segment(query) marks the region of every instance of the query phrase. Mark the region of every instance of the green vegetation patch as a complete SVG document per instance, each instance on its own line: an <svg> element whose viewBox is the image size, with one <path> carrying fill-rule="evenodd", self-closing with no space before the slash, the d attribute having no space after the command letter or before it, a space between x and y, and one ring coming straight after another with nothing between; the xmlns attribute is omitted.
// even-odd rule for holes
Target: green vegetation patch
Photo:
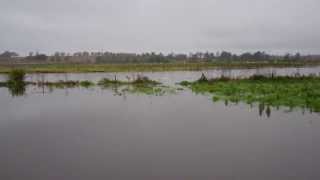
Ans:
<svg viewBox="0 0 320 180"><path fill-rule="evenodd" d="M179 84L191 88L194 93L208 93L213 95L213 101L217 101L221 100L236 103L240 101L250 104L257 103L261 106L269 107L267 106L277 107L284 106L292 108L296 107L305 108L315 112L320 112L320 77L313 76L303 77L275 77L257 76L253 76L246 79L234 79L224 78L203 80L203 78L194 82L188 82L184 81Z"/></svg>
<svg viewBox="0 0 320 180"><path fill-rule="evenodd" d="M89 81L59 81L55 82L29 82L28 84L36 85L40 87L45 86L49 87L50 88L70 88L81 87L88 88L95 85L93 82Z"/></svg>
<svg viewBox="0 0 320 180"><path fill-rule="evenodd" d="M115 79L112 79L104 78L98 82L98 85L102 86L119 85L133 85L150 86L159 85L162 83L149 79L148 77L142 76L138 76L137 78L132 81L124 81L118 80L115 76Z"/></svg>
<svg viewBox="0 0 320 180"><path fill-rule="evenodd" d="M142 76L138 76L137 78L131 81L125 81L117 80L117 78L113 79L113 80L106 78L104 78L98 82L99 87L100 86L104 89L112 89L115 93L117 95L124 95L128 93L133 94L154 95L159 96L170 93L174 93L176 89L166 86L162 85L161 83L150 79L148 77Z"/></svg>

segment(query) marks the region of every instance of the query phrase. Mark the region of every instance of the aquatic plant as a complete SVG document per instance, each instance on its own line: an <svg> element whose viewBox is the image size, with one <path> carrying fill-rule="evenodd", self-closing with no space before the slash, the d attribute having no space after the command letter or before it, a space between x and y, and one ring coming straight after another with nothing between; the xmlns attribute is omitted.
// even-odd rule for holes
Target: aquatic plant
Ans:
<svg viewBox="0 0 320 180"><path fill-rule="evenodd" d="M162 83L152 80L145 76L142 76L138 75L137 78L132 81L124 81L118 80L115 76L115 79L111 79L105 78L101 79L98 83L98 85L102 86L117 85L158 85Z"/></svg>
<svg viewBox="0 0 320 180"><path fill-rule="evenodd" d="M199 83L203 83L208 82L208 80L206 76L205 76L203 72L201 76L197 81Z"/></svg>
<svg viewBox="0 0 320 180"><path fill-rule="evenodd" d="M160 84L162 83L152 80L145 76L138 75L136 79L133 81L132 80L132 84L141 84L156 85Z"/></svg>
<svg viewBox="0 0 320 180"><path fill-rule="evenodd" d="M95 85L93 82L89 81L85 80L87 81L80 81L80 86L85 87L83 88L88 88Z"/></svg>
<svg viewBox="0 0 320 180"><path fill-rule="evenodd" d="M8 75L8 81L17 82L23 82L25 78L26 73L25 72L24 70L20 69L15 69L11 71Z"/></svg>
<svg viewBox="0 0 320 180"><path fill-rule="evenodd" d="M161 85L161 83L156 81L152 80L145 76L138 75L135 79L133 77L131 81L123 81L119 80L115 77L113 80L106 78L104 78L98 82L98 85L102 87L104 89L110 89L114 91L116 95L124 95L128 93L140 94L149 95L155 95L157 96L175 92L175 89L170 87ZM132 78L128 78L126 79L130 79Z"/></svg>
<svg viewBox="0 0 320 180"><path fill-rule="evenodd" d="M25 81L25 76L26 74L24 70L18 69L13 69L8 75L8 79L6 83L3 83L1 84L7 86L10 92L13 96L19 96L24 94L25 92L26 87L27 83Z"/></svg>
<svg viewBox="0 0 320 180"><path fill-rule="evenodd" d="M128 82L126 82L115 79L114 80L106 78L101 79L98 83L98 85L103 86L115 85L128 84Z"/></svg>
<svg viewBox="0 0 320 180"><path fill-rule="evenodd" d="M24 70L19 69L15 69L13 70L8 74L8 78L7 82L8 86L13 86L25 84L24 79L25 81L25 74L26 74Z"/></svg>
<svg viewBox="0 0 320 180"><path fill-rule="evenodd" d="M35 83L33 82L29 82L29 84L37 85L37 86L41 87L45 86L53 88L68 88L81 87L79 86L87 88L94 85L94 83L90 81L65 81L59 80L61 81L53 82L44 82L40 81Z"/></svg>
<svg viewBox="0 0 320 180"><path fill-rule="evenodd" d="M243 79L231 79L227 81L218 78L209 80L205 83L193 82L184 82L179 84L189 87L196 93L208 93L213 95L213 101L224 100L233 103L244 102L250 104L256 103L265 105L267 107L276 107L283 106L292 108L297 107L302 108L306 108L312 111L320 112L320 77L314 76L302 76L298 77L280 76L255 76Z"/></svg>

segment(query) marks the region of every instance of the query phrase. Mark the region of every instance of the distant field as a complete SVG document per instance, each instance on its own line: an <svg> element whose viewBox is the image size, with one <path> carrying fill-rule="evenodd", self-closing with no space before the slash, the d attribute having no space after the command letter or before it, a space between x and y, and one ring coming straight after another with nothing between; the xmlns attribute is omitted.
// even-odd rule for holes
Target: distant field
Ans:
<svg viewBox="0 0 320 180"><path fill-rule="evenodd" d="M153 63L145 64L141 63L137 64L0 64L0 73L7 73L14 69L23 69L29 73L66 73L105 72L131 72L154 71L193 71L210 69L219 68L244 68L267 67L296 67L307 66L320 65L320 61L305 62L301 61L280 61L258 62L248 62L230 61L228 62L221 62L199 63Z"/></svg>

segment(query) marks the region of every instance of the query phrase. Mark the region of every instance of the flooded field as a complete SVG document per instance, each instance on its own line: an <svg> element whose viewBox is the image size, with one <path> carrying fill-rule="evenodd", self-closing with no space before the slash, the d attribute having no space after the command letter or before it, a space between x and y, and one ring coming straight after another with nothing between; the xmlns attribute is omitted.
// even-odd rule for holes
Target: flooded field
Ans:
<svg viewBox="0 0 320 180"><path fill-rule="evenodd" d="M129 79L142 74L167 86L172 86L176 90L158 94L130 91L124 93L116 88L83 87L56 89L27 86L22 96L13 96L7 88L0 88L0 139L4 152L0 154L0 158L6 160L0 162L0 179L29 179L38 180L47 179L51 180L62 179L74 180L101 179L163 179L167 180L198 179L202 180L213 179L231 180L236 179L257 180L309 179L316 180L320 178L319 168L320 164L320 114L299 108L281 107L270 107L268 111L261 113L261 108L257 104L250 105L243 103L228 103L221 101L213 102L212 97L205 94L197 94L186 88L178 90L177 82L198 80L202 72L182 71L183 72L129 73L50 74L27 74L27 81L88 80L97 82L104 77L110 78ZM320 67L310 67L306 68L267 68L259 69L209 70L203 72L209 78L222 76L237 77L247 77L254 74L299 75L319 74ZM0 75L0 80L6 80L5 75Z"/></svg>
<svg viewBox="0 0 320 180"><path fill-rule="evenodd" d="M297 74L303 75L307 75L314 74L319 75L320 71L320 66L314 66L316 67L282 68L262 68L254 69L256 68L248 69L217 69L201 71L183 71L161 72L135 72L105 73L50 73L40 74L42 73L34 74L28 74L26 80L29 81L40 81L44 80L46 81L69 80L88 80L98 82L102 77L113 78L116 76L120 79L132 78L140 74L142 74L150 78L161 82L167 84L174 84L178 82L185 81L193 81L199 78L203 72L208 78L218 77L222 75L229 77L247 77L256 74L269 74L273 73L276 75L289 75L291 76ZM0 73L0 81L6 80L6 75Z"/></svg>

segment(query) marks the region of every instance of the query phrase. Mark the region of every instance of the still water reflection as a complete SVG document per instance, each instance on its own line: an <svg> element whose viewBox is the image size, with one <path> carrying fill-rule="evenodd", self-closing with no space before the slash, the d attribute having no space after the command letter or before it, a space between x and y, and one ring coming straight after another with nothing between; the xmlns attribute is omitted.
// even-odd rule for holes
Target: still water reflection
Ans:
<svg viewBox="0 0 320 180"><path fill-rule="evenodd" d="M158 96L135 93L127 93L121 96L115 95L114 90L97 87L88 88L54 89L53 91L27 86L25 95L14 97L4 88L0 88L0 138L2 153L0 153L0 179L21 180L19 179L46 180L66 179L71 180L104 179L175 179L224 179L228 180L238 179L255 180L312 179L316 180L320 178L320 173L318 169L320 165L320 119L318 114L310 113L303 114L300 110L291 110L287 108L278 109L270 107L249 106L241 103L225 106L225 102L212 102L211 97L204 95L196 95L188 90Z"/></svg>
<svg viewBox="0 0 320 180"><path fill-rule="evenodd" d="M76 81L87 80L95 82L99 81L103 77L114 79L115 75L119 80L127 80L127 78L133 78L137 76L142 74L154 80L159 81L165 84L170 85L183 81L194 81L198 79L203 72L208 78L213 78L222 76L229 77L247 77L251 76L255 74L261 75L265 75L272 74L281 76L286 75L292 76L297 74L302 75L308 75L312 74L319 75L320 71L320 66L316 66L314 67L286 68L262 68L254 69L217 69L202 71L187 71L165 72L148 72L134 73L132 72L128 73L124 72L120 73L62 73L58 74L54 73L42 74L28 74L26 80L27 81L56 81L63 80L65 81L72 80ZM6 81L6 75L0 74L0 81Z"/></svg>

